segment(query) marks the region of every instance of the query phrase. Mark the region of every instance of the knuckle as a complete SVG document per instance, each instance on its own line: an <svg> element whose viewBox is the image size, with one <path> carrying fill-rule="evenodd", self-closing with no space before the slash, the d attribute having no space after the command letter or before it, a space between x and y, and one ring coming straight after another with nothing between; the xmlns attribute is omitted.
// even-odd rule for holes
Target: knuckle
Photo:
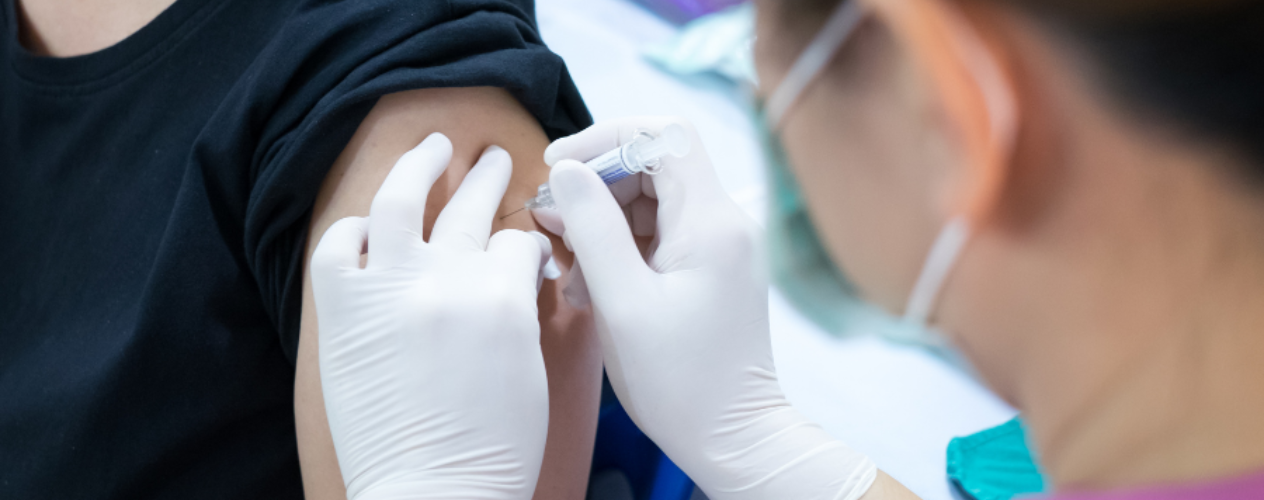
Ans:
<svg viewBox="0 0 1264 500"><path fill-rule="evenodd" d="M507 285L495 282L489 283L477 292L468 292L453 294L429 294L415 309L415 313L430 323L457 325L479 324L486 325L502 325L519 324L534 318L534 304L529 297ZM498 330L497 328L476 328L471 331Z"/></svg>
<svg viewBox="0 0 1264 500"><path fill-rule="evenodd" d="M523 231L515 229L503 229L495 234L493 237L497 241L497 245L505 248L513 253L530 251L533 248L539 247L535 237Z"/></svg>
<svg viewBox="0 0 1264 500"><path fill-rule="evenodd" d="M511 228L506 228L498 231L493 235L493 238L504 243L510 243L514 241L514 238L519 238L527 235L524 231Z"/></svg>
<svg viewBox="0 0 1264 500"><path fill-rule="evenodd" d="M497 233L505 244L513 246L527 246L535 243L534 238L524 231L516 229L503 229Z"/></svg>
<svg viewBox="0 0 1264 500"><path fill-rule="evenodd" d="M457 242L464 247L483 249L487 246L474 232L464 229L460 229L451 232L446 235L446 240Z"/></svg>

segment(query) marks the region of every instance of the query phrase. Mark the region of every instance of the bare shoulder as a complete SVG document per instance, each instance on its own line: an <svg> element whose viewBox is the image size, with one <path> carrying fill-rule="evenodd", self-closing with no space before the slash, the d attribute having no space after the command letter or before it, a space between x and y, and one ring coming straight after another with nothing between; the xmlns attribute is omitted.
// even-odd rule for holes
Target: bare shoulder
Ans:
<svg viewBox="0 0 1264 500"><path fill-rule="evenodd" d="M329 171L313 208L305 256L309 258L323 233L340 218L367 215L374 195L398 159L432 132L442 132L453 142L454 152L450 165L428 195L424 233L427 238L434 221L485 148L496 144L509 152L513 162L513 174L499 213L506 214L521 206L549 176L542 154L549 141L536 119L507 91L495 87L416 89L385 96L375 105ZM596 423L596 409L600 393L600 354L591 335L591 319L587 312L566 308L555 285L547 283L541 294L540 305L543 350L550 383L550 432L537 497L554 499L583 498ZM295 416L305 493L308 499L345 498L345 492L325 414L320 384L317 350L318 331L308 275L305 271L302 317L295 386ZM534 230L537 224L525 211L494 223L493 231L505 228ZM559 240L554 239L554 256L565 270L573 258Z"/></svg>
<svg viewBox="0 0 1264 500"><path fill-rule="evenodd" d="M330 171L314 207L311 235L319 235L336 220L346 216L367 214L372 197L397 159L431 133L442 132L453 141L454 156L447 172L434 187L427 206L427 229L483 150L493 143L508 150L514 162L514 174L506 199L517 198L520 191L534 190L534 186L547 179L548 171L540 157L548 139L536 121L509 93L499 88L479 87L412 90L383 97L366 118ZM309 251L315 246L316 238L310 238Z"/></svg>

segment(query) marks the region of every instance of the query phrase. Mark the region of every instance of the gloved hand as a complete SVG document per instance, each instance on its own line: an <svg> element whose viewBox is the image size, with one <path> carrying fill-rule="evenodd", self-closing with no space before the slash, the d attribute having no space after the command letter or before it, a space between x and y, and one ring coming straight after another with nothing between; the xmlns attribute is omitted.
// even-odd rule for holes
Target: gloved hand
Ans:
<svg viewBox="0 0 1264 500"><path fill-rule="evenodd" d="M642 256L616 197L587 166L569 160L556 162L549 179L562 229L583 268L612 387L635 423L713 499L855 499L866 493L878 470L864 455L854 452L800 415L785 399L777 381L769 335L767 280L761 253L762 230L726 195L693 128L685 124L694 143L690 154L682 158L665 158L662 173L644 178L638 195L619 194L620 199L656 197L657 207L652 219L631 209L633 225L650 225L655 237ZM601 124L552 144L545 159L570 158L585 160L632 139L635 129L646 129L655 134L674 119L641 118Z"/></svg>
<svg viewBox="0 0 1264 500"><path fill-rule="evenodd" d="M544 452L549 406L536 303L542 266L551 256L551 245L543 235L506 230L489 237L492 221L510 180L511 161L507 152L494 146L485 152L437 219L428 243L421 238L426 195L451 159L452 145L442 134L434 134L399 160L372 201L370 217L341 219L324 234L312 258L311 271L318 319L320 372L329 424L349 499L527 499L533 496ZM361 252L368 245L367 267L360 268Z"/></svg>

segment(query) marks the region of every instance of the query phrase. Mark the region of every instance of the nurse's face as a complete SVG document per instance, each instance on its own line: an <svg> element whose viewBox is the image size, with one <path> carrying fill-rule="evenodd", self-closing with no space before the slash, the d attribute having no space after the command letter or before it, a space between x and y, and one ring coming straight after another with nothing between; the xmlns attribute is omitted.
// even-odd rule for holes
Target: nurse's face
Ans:
<svg viewBox="0 0 1264 500"><path fill-rule="evenodd" d="M888 9L870 14L782 119L779 133L818 234L831 257L858 289L863 298L901 315L935 240L947 223L963 213L963 201L978 191L977 148L966 147L981 136L978 117L987 115L975 101L946 101L944 64L924 66L926 61L945 56L933 38L908 36L922 18L896 18L911 11L893 12L890 6L911 4L885 0L850 0ZM1023 351L1025 342L1034 336L1021 316L1013 314L1015 292L1032 281L1022 270L1012 238L1000 238L977 223L972 236L945 283L930 319L965 355L990 387L1005 399L1016 402L1017 376L1026 368L1012 353ZM787 20L780 0L757 0L756 62L763 94L772 93L823 23L828 13ZM985 217L1010 211L996 202ZM901 22L900 38L890 28L889 20ZM937 59L956 64L957 69L966 65L959 59ZM815 4L821 0L797 0L794 4ZM938 71L932 79L928 68Z"/></svg>
<svg viewBox="0 0 1264 500"><path fill-rule="evenodd" d="M913 65L898 49L886 28L871 17L856 31L786 115L779 131L794 173L799 182L819 235L836 263L858 287L865 298L900 314L934 239L950 215L943 210L945 193L936 192L955 153L942 132L940 113ZM763 93L775 89L824 21L824 16L802 19L787 18L778 0L758 1L756 60Z"/></svg>

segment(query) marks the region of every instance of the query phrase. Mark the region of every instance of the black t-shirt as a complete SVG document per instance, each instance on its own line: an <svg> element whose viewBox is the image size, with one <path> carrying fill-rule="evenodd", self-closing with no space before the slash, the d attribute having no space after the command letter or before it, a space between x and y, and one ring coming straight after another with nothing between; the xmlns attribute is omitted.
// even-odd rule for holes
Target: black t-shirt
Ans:
<svg viewBox="0 0 1264 500"><path fill-rule="evenodd" d="M554 139L584 127L591 121L563 64L539 39L531 0L180 0L148 25L115 46L84 56L58 59L32 56L19 45L14 0L0 0L0 323L0 498L214 498L301 498L292 404L294 364L298 338L303 250L311 207L328 169L380 95L427 87L492 86L508 89Z"/></svg>

